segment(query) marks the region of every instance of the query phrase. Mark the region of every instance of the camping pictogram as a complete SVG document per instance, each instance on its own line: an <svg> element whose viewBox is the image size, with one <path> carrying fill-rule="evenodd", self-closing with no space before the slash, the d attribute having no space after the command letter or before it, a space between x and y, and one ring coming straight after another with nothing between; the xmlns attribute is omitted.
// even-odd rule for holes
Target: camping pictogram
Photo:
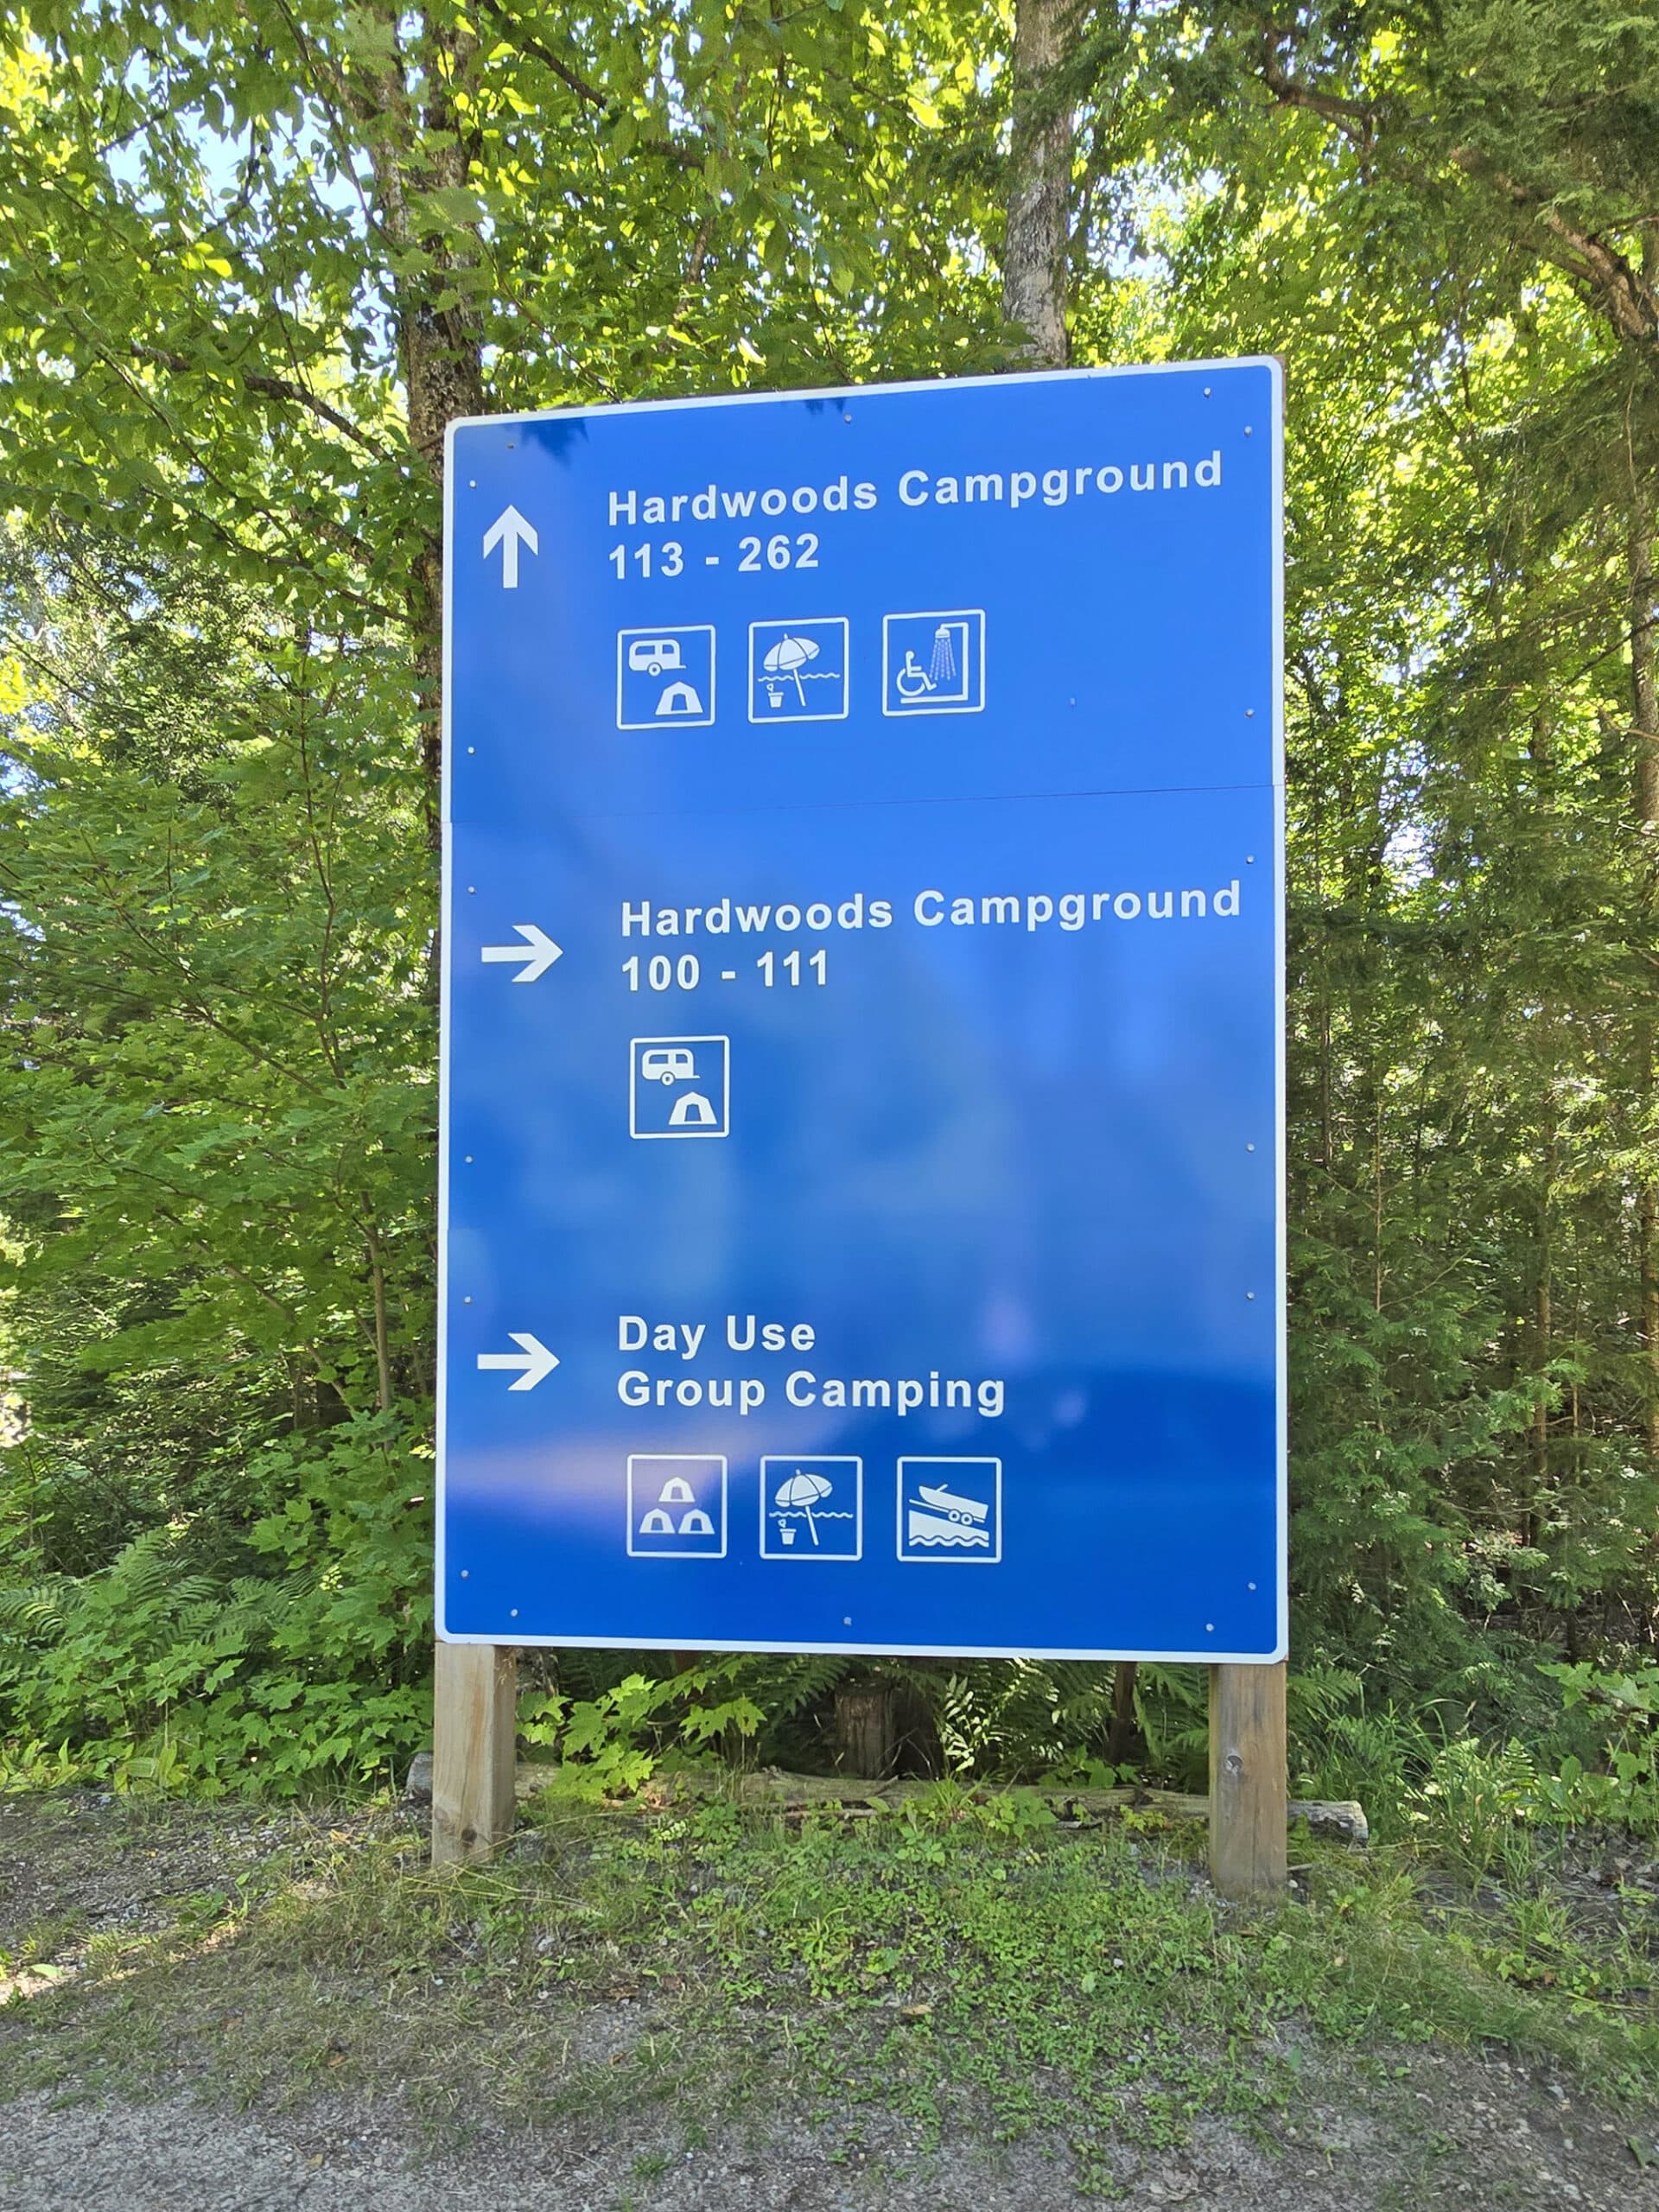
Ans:
<svg viewBox="0 0 1659 2212"><path fill-rule="evenodd" d="M729 1131L729 1042L725 1037L633 1039L630 1044L630 1135L637 1139L723 1138Z"/></svg>
<svg viewBox="0 0 1659 2212"><path fill-rule="evenodd" d="M627 1461L628 1552L631 1556L721 1558L725 1555L727 1462L722 1456L665 1455L632 1455Z"/></svg>
<svg viewBox="0 0 1659 2212"><path fill-rule="evenodd" d="M619 729L662 728L665 726L709 726L715 718L715 631L712 626L697 625L664 629L620 631L617 635L617 726Z"/></svg>

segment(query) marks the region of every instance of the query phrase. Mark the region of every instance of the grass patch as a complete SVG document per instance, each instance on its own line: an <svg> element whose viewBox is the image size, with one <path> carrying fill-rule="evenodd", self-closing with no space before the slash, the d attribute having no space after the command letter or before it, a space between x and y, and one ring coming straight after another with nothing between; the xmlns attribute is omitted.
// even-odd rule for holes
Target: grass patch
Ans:
<svg viewBox="0 0 1659 2212"><path fill-rule="evenodd" d="M1271 2133L1316 2053L1371 2054L1402 2045L1503 2046L1645 2112L1659 2088L1650 1895L1615 1896L1584 1926L1542 1863L1503 1894L1452 1881L1401 1853L1316 1853L1296 1898L1249 1910L1217 1901L1193 1857L1197 1831L1141 1815L1082 1833L1058 1829L1038 1800L1014 1796L982 1806L943 1787L932 1800L855 1824L828 1814L788 1822L716 1802L686 1817L626 1815L547 1799L512 1858L486 1869L432 1873L412 1833L308 1838L303 1853L252 1883L195 1892L158 1932L94 1938L73 1979L0 2007L0 2091L50 2083L136 2090L188 2077L245 2102L302 2101L321 2087L390 2091L446 2137L486 2110L595 2128L620 2110L655 2107L692 2144L702 2114L797 2109L857 2134L860 2113L898 2116L923 2146L961 2127L1005 2143L1037 2132L1070 2144L1084 2183L1108 2190L1107 2146L1178 2145L1202 2113Z"/></svg>

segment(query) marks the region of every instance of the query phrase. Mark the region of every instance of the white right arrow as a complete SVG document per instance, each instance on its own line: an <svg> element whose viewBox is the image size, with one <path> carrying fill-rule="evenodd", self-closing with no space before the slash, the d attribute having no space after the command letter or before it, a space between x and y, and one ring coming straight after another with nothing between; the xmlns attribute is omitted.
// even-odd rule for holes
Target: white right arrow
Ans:
<svg viewBox="0 0 1659 2212"><path fill-rule="evenodd" d="M512 925L518 935L526 941L523 945L486 945L480 948L480 957L483 963L523 962L522 971L512 979L516 983L531 983L537 980L555 961L563 957L563 949L535 924Z"/></svg>
<svg viewBox="0 0 1659 2212"><path fill-rule="evenodd" d="M483 537L482 550L486 560L499 544L503 549L502 582L504 588L511 590L518 588L519 550L521 542L531 554L538 554L538 537L535 528L510 504Z"/></svg>
<svg viewBox="0 0 1659 2212"><path fill-rule="evenodd" d="M531 1332L507 1332L513 1341L524 1349L518 1354L485 1353L477 1356L477 1368L481 1370L523 1370L509 1387L512 1391L530 1391L561 1363Z"/></svg>

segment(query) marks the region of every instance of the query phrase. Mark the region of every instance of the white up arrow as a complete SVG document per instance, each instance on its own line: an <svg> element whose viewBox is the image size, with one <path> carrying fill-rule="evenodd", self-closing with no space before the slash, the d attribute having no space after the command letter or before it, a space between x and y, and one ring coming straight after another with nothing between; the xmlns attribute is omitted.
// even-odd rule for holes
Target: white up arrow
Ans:
<svg viewBox="0 0 1659 2212"><path fill-rule="evenodd" d="M507 1332L513 1342L524 1348L518 1354L486 1353L477 1355L477 1365L480 1370L523 1370L509 1388L513 1391L530 1391L561 1363L532 1333Z"/></svg>
<svg viewBox="0 0 1659 2212"><path fill-rule="evenodd" d="M539 552L537 532L514 506L510 504L485 535L481 546L486 560L499 544L502 549L502 582L504 588L511 590L518 588L519 550L521 542L532 555Z"/></svg>
<svg viewBox="0 0 1659 2212"><path fill-rule="evenodd" d="M515 983L532 983L539 978L553 963L563 957L563 949L535 924L512 925L518 935L525 940L524 945L486 945L480 949L483 963L523 962L521 971L512 979Z"/></svg>

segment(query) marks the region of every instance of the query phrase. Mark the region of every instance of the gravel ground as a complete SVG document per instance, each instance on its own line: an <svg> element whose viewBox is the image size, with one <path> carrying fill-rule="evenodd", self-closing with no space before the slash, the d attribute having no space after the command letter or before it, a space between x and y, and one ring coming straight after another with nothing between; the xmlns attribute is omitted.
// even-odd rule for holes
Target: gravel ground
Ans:
<svg viewBox="0 0 1659 2212"><path fill-rule="evenodd" d="M950 2138L925 2151L898 2127L865 2121L855 2152L823 2127L792 2125L714 2131L705 2149L685 2152L682 2131L649 2115L630 2114L625 2134L609 2140L523 2130L476 2135L464 2148L414 2154L394 2102L326 2099L294 2113L238 2113L179 2093L146 2101L64 2105L61 2092L29 2095L5 2109L0 2198L11 2212L260 2212L351 2205L365 2212L1044 2212L1076 2196L1069 2146L1035 2137L1003 2151ZM1230 2212L1413 2212L1427 2202L1535 2211L1650 2212L1659 2206L1659 2166L1643 2171L1619 2132L1596 2139L1603 2121L1507 2070L1414 2055L1408 2079L1376 2099L1350 2080L1328 2080L1296 2118L1297 2139L1262 2145L1217 2122L1201 2123L1182 2151L1145 2157L1124 2152L1106 2161L1122 2203Z"/></svg>
<svg viewBox="0 0 1659 2212"><path fill-rule="evenodd" d="M1414 2212L1429 2200L1497 2212L1659 2212L1659 2137L1553 2078L1548 2068L1420 2048L1346 2057L1304 2043L1293 2103L1254 2133L1207 2118L1179 2149L1146 2152L1109 2143L1084 2147L1039 2132L1007 2148L988 2145L968 2112L945 2117L933 2142L874 2098L844 2117L789 2108L690 2114L671 2101L609 2103L536 2128L499 2116L459 2091L452 2124L410 2115L393 2086L262 2094L251 2110L233 2107L209 2060L162 2052L139 2096L117 2095L74 2070L0 2104L0 2204L8 2212L281 2212L350 2205L357 2212L1042 2212L1075 2199L1084 2179L1130 2207L1179 2206L1195 2212ZM321 1851L389 1820L385 1812L323 1821L230 1808L145 1807L67 1795L0 1801L0 1966L14 1993L0 2015L0 2056L53 2039L31 2024L31 1993L74 1976L97 1937L175 1927L190 1903L256 1888L278 1851L289 1880L313 1846ZM638 2016L595 2001L570 2023L588 2052L601 2050Z"/></svg>

